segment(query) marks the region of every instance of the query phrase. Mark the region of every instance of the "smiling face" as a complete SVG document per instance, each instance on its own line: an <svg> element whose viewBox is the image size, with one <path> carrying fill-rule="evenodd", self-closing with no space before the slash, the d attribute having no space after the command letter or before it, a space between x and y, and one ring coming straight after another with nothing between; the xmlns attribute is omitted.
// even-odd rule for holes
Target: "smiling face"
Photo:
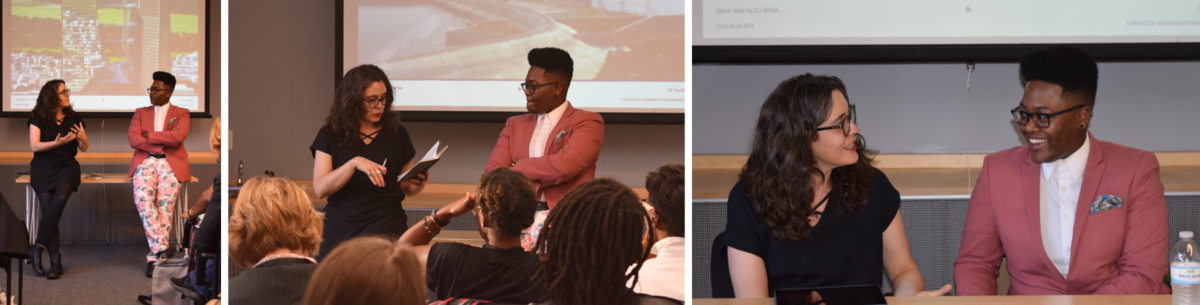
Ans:
<svg viewBox="0 0 1200 305"><path fill-rule="evenodd" d="M845 135L843 130L838 128L818 131L817 140L810 145L818 168L827 173L838 167L855 164L859 157L857 152L856 139L858 128L854 121L844 120L849 114L849 104L842 92L834 90L832 94L832 102L830 114L819 127L827 127L840 124L844 121L850 125L849 135Z"/></svg>
<svg viewBox="0 0 1200 305"><path fill-rule="evenodd" d="M1035 125L1033 118L1019 127L1031 151L1031 160L1037 163L1052 162L1069 156L1080 148L1087 137L1087 126L1091 113L1091 107L1084 107L1052 117L1047 128L1041 128ZM1082 98L1077 95L1067 95L1064 99L1061 86L1052 83L1041 81L1030 81L1026 85L1024 94L1019 109L1031 113L1056 113L1083 104Z"/></svg>
<svg viewBox="0 0 1200 305"><path fill-rule="evenodd" d="M377 102L373 104L366 101L362 101L364 109L365 108L363 121L374 124L380 121L385 109L386 100ZM387 88L383 81L376 81L370 85L365 89L363 94L364 100L369 100L373 101L377 99L386 98Z"/></svg>
<svg viewBox="0 0 1200 305"><path fill-rule="evenodd" d="M524 91L527 102L526 107L529 112L537 114L546 113L560 106L565 100L565 96L560 96L563 91L564 81L558 74L546 74L544 69L536 66L531 66L525 79L525 83L537 88ZM558 83L551 85L544 85L556 82Z"/></svg>
<svg viewBox="0 0 1200 305"><path fill-rule="evenodd" d="M170 87L165 85L162 81L155 80L152 84L150 88L156 90L149 97L153 105L160 106L164 105L168 103L170 99L172 91Z"/></svg>
<svg viewBox="0 0 1200 305"><path fill-rule="evenodd" d="M71 106L70 101L70 95L67 91L67 87L65 83L61 83L57 86L56 91L60 100L59 105L56 106L59 108L65 108Z"/></svg>

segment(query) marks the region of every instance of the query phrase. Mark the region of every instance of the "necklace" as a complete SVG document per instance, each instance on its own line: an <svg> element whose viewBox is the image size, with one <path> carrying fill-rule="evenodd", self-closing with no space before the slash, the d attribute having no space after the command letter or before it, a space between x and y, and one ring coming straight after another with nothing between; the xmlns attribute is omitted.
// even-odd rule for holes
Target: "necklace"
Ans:
<svg viewBox="0 0 1200 305"><path fill-rule="evenodd" d="M288 253L284 253L282 254L270 255L263 258L251 268L256 268L260 265L272 260L284 258L304 259L309 261L313 263L317 263L313 258L306 256L296 254Z"/></svg>

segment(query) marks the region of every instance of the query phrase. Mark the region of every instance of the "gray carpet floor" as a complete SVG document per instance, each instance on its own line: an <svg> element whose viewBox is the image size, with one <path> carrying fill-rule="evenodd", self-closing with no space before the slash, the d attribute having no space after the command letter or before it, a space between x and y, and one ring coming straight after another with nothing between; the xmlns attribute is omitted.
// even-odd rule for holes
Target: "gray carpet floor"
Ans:
<svg viewBox="0 0 1200 305"><path fill-rule="evenodd" d="M144 243L128 244L61 244L61 252L63 257L64 275L56 280L33 276L32 265L24 265L24 304L138 304L136 296L150 294L151 279L144 276L148 246ZM17 290L17 278L14 269L12 290ZM4 288L5 280L0 279L0 289ZM47 262L43 265L48 269L48 255L43 255Z"/></svg>

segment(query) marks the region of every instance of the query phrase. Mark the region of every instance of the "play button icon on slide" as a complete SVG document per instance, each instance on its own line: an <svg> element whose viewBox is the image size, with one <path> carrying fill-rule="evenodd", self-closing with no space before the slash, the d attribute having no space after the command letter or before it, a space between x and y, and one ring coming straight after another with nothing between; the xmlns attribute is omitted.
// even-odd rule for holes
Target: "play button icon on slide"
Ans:
<svg viewBox="0 0 1200 305"><path fill-rule="evenodd" d="M966 8L966 13L969 13L972 9L968 6Z"/></svg>

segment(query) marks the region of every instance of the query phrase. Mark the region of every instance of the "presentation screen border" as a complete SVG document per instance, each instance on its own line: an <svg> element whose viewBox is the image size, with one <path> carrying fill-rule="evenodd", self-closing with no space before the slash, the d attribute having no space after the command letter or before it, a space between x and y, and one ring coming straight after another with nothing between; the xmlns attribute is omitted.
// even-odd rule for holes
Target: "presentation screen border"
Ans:
<svg viewBox="0 0 1200 305"><path fill-rule="evenodd" d="M211 55L212 51L208 49L211 45L212 34L210 21L212 16L211 3L214 0L204 0L205 20L203 20L205 29L204 42L204 81L205 85L203 89L204 93L204 108L202 112L196 111L190 113L190 118L213 118L210 112L211 108L211 78L210 73ZM81 111L76 113L81 117L88 118L133 118L134 111L122 112L85 112ZM29 117L31 111L5 111L0 107L0 117Z"/></svg>

